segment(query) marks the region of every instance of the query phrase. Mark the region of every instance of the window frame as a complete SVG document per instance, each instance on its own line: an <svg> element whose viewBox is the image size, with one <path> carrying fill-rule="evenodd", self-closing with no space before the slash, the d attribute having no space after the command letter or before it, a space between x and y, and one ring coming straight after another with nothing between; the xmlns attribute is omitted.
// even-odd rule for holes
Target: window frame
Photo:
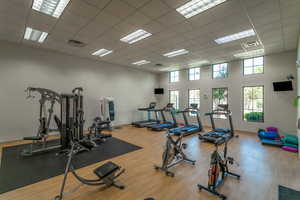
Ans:
<svg viewBox="0 0 300 200"><path fill-rule="evenodd" d="M188 89L188 96L187 94L188 98L188 107L190 107L190 91L193 90L199 90L199 100L198 109L200 109L201 105L201 89L199 88L195 89ZM189 111L189 116L193 117L197 115L194 115L190 112Z"/></svg>
<svg viewBox="0 0 300 200"><path fill-rule="evenodd" d="M243 76L248 76L257 75L264 74L265 72L265 56L255 56L257 57L252 57L243 59L242 62L243 72ZM248 59L253 59L253 63L252 70L255 66L254 65L254 59L257 58L258 58L261 57L263 58L263 72L261 73L255 73L249 74L245 74L245 65L244 61Z"/></svg>
<svg viewBox="0 0 300 200"><path fill-rule="evenodd" d="M229 99L229 88L227 87L219 87L215 88L212 88L211 93L212 97L211 95L212 103L211 105L212 111L214 110L213 105L214 105L213 94L213 90L216 89L227 89L227 104L230 104L228 103ZM227 119L226 115L224 115L225 117L224 118L220 117L214 117L214 114L213 117L215 119L222 119L226 120Z"/></svg>
<svg viewBox="0 0 300 200"><path fill-rule="evenodd" d="M180 73L179 72L181 71L177 70L175 71L173 71L169 72L169 83L176 83L180 81ZM171 76L171 74L175 72L178 72L178 80L176 81L172 81L172 74ZM177 77L175 76L173 76L173 77Z"/></svg>
<svg viewBox="0 0 300 200"><path fill-rule="evenodd" d="M211 69L212 75L212 79L224 79L229 77L229 63L228 62L224 62L222 63L218 63L212 64L212 71ZM221 65L222 64L227 64L226 76L224 77L214 77L214 65Z"/></svg>
<svg viewBox="0 0 300 200"><path fill-rule="evenodd" d="M201 68L199 67L192 67L194 68L189 68L188 71L187 76L188 74L188 80L191 81L196 81L201 79ZM199 69L199 79L197 79L191 80L190 77L190 70L192 69L196 70L194 69ZM195 70L194 72L194 79L195 77Z"/></svg>
<svg viewBox="0 0 300 200"><path fill-rule="evenodd" d="M247 86L243 86L242 89L242 121L248 123L264 123L265 121L265 89L264 85L249 85ZM263 121L258 121L256 122L252 121L248 121L244 119L244 112L245 108L244 103L245 98L244 97L244 88L246 88L247 87L262 87L263 89L263 108L262 106L263 114Z"/></svg>
<svg viewBox="0 0 300 200"><path fill-rule="evenodd" d="M178 100L177 105L178 103L177 108L175 104L173 104L173 105L175 109L179 109L180 105L178 104L180 103L179 100L180 102L179 98L180 98L179 90L169 90L169 103L173 103L171 101L171 92L173 91L177 91L178 93Z"/></svg>

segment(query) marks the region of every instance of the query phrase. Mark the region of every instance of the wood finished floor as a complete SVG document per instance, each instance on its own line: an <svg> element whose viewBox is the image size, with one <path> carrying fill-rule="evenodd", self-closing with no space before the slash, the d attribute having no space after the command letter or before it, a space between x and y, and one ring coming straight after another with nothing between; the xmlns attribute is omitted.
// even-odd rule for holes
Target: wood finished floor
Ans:
<svg viewBox="0 0 300 200"><path fill-rule="evenodd" d="M147 197L153 197L157 200L196 200L194 199L212 200L219 199L204 191L199 192L196 185L199 183L207 185L207 171L209 167L209 157L214 148L211 144L201 143L196 135L184 138L188 146L186 151L190 158L197 160L196 165L192 166L184 163L171 170L176 174L174 178L166 177L164 173L155 171L152 165L161 163L161 156L165 139L163 132L152 132L145 129L140 129L127 126L113 132L113 136L131 143L143 147L143 149L114 158L112 161L126 168L126 172L117 181L126 186L126 190L120 190L113 187L102 189L98 187L83 186L77 191L64 199L81 200L142 200ZM241 136L232 140L229 145L229 155L234 157L238 161L240 165L231 167L232 171L241 174L241 181L229 177L219 191L227 196L229 200L277 200L278 196L278 184L300 190L300 162L297 158L297 154L284 151L279 148L263 146L260 144L255 134L243 133L237 133ZM62 175L34 184L0 195L0 200L45 200L52 199L58 194L62 179ZM79 174L85 177L93 177L92 170L106 161L77 170ZM67 184L67 189L75 186L79 183L73 176L69 176ZM18 144L21 142L12 142L14 143L1 144L0 148Z"/></svg>

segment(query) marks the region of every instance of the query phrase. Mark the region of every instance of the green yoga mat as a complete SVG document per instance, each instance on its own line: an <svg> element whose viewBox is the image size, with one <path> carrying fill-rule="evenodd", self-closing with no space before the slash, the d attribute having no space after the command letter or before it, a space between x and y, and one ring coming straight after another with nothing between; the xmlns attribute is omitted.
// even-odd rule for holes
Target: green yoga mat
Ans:
<svg viewBox="0 0 300 200"><path fill-rule="evenodd" d="M282 200L299 200L300 198L300 191L297 191L283 186L279 185L278 192L279 190L279 198L277 199Z"/></svg>
<svg viewBox="0 0 300 200"><path fill-rule="evenodd" d="M296 145L298 145L298 137L294 135L289 134L285 134L285 136L282 140L283 143L288 143Z"/></svg>

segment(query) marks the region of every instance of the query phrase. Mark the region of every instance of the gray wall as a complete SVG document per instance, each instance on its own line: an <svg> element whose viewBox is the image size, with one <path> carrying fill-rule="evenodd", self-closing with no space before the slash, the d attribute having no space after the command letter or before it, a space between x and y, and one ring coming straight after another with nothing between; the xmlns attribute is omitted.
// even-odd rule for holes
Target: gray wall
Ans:
<svg viewBox="0 0 300 200"><path fill-rule="evenodd" d="M212 88L224 87L228 87L229 95L229 106L233 113L233 120L235 128L239 130L243 130L252 132L256 132L258 128L272 125L277 127L284 132L295 132L296 130L295 122L297 111L296 107L293 106L293 101L297 94L297 90L286 92L274 92L272 84L273 81L285 81L287 75L292 74L296 77L296 69L295 65L296 57L296 51L265 56L265 63L264 74L257 75L243 76L242 61L234 61L229 63L229 77L224 79L212 79L211 66L206 66L201 68L201 80L195 81L189 81L187 70L180 71L180 81L177 83L169 83L168 73L160 74L160 87L165 88L165 94L160 99L160 104L162 105L168 103L168 90L180 90L180 108L186 107L188 103L188 89L196 89L200 88L201 92L201 112L202 122L206 125L210 126L210 121L204 115L204 113L211 111L212 105ZM265 113L265 123L260 123L246 122L242 120L242 106L243 102L242 91L242 86L254 86L257 85L264 85L264 95L265 99L264 103ZM218 126L227 126L227 121L220 119L216 120ZM209 97L207 99L203 98L205 94ZM294 81L296 87L297 80Z"/></svg>
<svg viewBox="0 0 300 200"><path fill-rule="evenodd" d="M4 42L0 42L0 47L1 51L0 58L0 123L1 127L0 142L11 140L20 139L24 136L36 135L38 121L38 98L31 100L27 99L24 91L28 86L49 88L58 92L69 93L75 87L82 86L84 89L84 100L86 125L90 124L92 119L99 114L99 100L101 97L110 96L115 98L116 108L116 124L125 124L130 123L140 117L136 111L137 107L144 106L154 99L153 90L157 85L157 76L151 73L91 60L64 55L54 52L26 47Z"/></svg>

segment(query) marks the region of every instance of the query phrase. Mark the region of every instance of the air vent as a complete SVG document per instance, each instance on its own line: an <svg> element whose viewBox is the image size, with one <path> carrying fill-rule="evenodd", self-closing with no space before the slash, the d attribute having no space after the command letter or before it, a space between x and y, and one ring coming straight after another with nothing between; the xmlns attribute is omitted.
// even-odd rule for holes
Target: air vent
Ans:
<svg viewBox="0 0 300 200"><path fill-rule="evenodd" d="M155 66L160 67L164 66L163 65L163 64L158 63L156 64L155 65Z"/></svg>
<svg viewBox="0 0 300 200"><path fill-rule="evenodd" d="M69 39L68 44L75 47L82 47L86 46L86 44L80 41L76 40L70 40Z"/></svg>
<svg viewBox="0 0 300 200"><path fill-rule="evenodd" d="M259 41L252 41L248 42L242 43L242 47L246 49L253 48L254 47L258 47L260 45Z"/></svg>

